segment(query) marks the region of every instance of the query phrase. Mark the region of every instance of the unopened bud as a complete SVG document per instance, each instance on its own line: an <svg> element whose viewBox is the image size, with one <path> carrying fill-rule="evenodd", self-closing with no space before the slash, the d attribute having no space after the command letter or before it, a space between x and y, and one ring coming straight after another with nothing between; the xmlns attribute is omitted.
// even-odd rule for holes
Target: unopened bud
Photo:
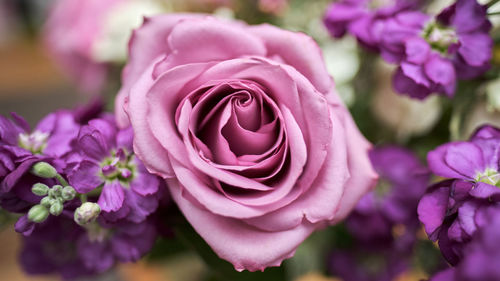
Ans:
<svg viewBox="0 0 500 281"><path fill-rule="evenodd" d="M29 210L28 215L28 219L33 222L38 223L40 223L46 220L49 214L49 212L46 207L45 207L41 205L35 205Z"/></svg>
<svg viewBox="0 0 500 281"><path fill-rule="evenodd" d="M70 186L65 186L62 191L62 193L61 195L64 200L68 201L74 199L76 195L76 192L74 188Z"/></svg>
<svg viewBox="0 0 500 281"><path fill-rule="evenodd" d="M96 203L89 202L85 202L79 207L75 210L74 217L74 221L80 225L85 225L89 223L94 221L99 215L101 210L98 204Z"/></svg>
<svg viewBox="0 0 500 281"><path fill-rule="evenodd" d="M62 186L60 185L54 185L49 191L49 196L53 198L57 198L61 197L62 193Z"/></svg>
<svg viewBox="0 0 500 281"><path fill-rule="evenodd" d="M47 208L50 208L51 204L51 200L53 200L49 197L47 196L43 198L42 199L40 202L41 205Z"/></svg>
<svg viewBox="0 0 500 281"><path fill-rule="evenodd" d="M40 183L35 183L32 188L32 192L36 195L40 196L44 196L47 195L48 191L49 191L49 187L47 185Z"/></svg>
<svg viewBox="0 0 500 281"><path fill-rule="evenodd" d="M50 214L57 216L61 214L63 210L63 204L59 202L54 203L56 204L51 205L50 210Z"/></svg>
<svg viewBox="0 0 500 281"><path fill-rule="evenodd" d="M53 166L46 162L39 162L35 164L34 164L31 171L34 175L44 178L53 178L57 175L57 171L56 170Z"/></svg>

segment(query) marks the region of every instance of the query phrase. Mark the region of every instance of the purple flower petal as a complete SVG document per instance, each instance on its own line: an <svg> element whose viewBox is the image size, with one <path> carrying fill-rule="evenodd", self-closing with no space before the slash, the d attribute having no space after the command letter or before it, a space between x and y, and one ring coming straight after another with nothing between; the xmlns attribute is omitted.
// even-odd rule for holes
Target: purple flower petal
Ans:
<svg viewBox="0 0 500 281"><path fill-rule="evenodd" d="M124 206L125 205L131 209L127 217L128 220L137 223L144 221L147 217L157 209L158 205L158 200L157 196L153 195L148 196L144 196L137 194L133 191L127 189L126 193Z"/></svg>
<svg viewBox="0 0 500 281"><path fill-rule="evenodd" d="M473 201L470 201L466 202L459 208L458 213L458 220L462 229L469 235L473 235L477 229L477 226L475 220L476 212L479 206L480 206L477 202Z"/></svg>
<svg viewBox="0 0 500 281"><path fill-rule="evenodd" d="M475 0L457 0L455 10L455 15L452 20L452 24L456 29L458 33L467 33L479 29L483 25L486 18L486 8L481 5Z"/></svg>
<svg viewBox="0 0 500 281"><path fill-rule="evenodd" d="M114 262L113 254L108 247L107 242L97 242L99 241L92 242L84 235L79 239L77 246L79 256L87 268L92 269L98 272L103 272L107 270L113 266Z"/></svg>
<svg viewBox="0 0 500 281"><path fill-rule="evenodd" d="M450 147L458 142L451 142L453 143L444 144L429 152L427 156L427 161L428 165L432 172L440 176L448 178L453 178L466 179L469 178L459 173L455 170L450 167L445 160L449 147Z"/></svg>
<svg viewBox="0 0 500 281"><path fill-rule="evenodd" d="M460 35L459 39L461 44L458 50L458 52L462 57L468 65L477 67L482 65L486 63L491 59L492 55L493 41L489 34L477 33L472 34L466 34Z"/></svg>
<svg viewBox="0 0 500 281"><path fill-rule="evenodd" d="M124 198L124 192L123 188L119 182L115 180L110 183L105 183L104 188L103 186L102 192L97 202L103 211L107 212L116 211L123 206Z"/></svg>
<svg viewBox="0 0 500 281"><path fill-rule="evenodd" d="M434 191L428 193L423 196L418 205L418 210L417 210L419 219L424 225L426 232L431 240L435 241L437 238L436 232L441 226L444 220L447 211L448 205L448 198L450 193L450 189L447 185L442 183L438 183L433 187Z"/></svg>
<svg viewBox="0 0 500 281"><path fill-rule="evenodd" d="M415 81L405 74L400 66L396 71L392 80L394 89L399 93L406 94L413 98L423 99L430 95L431 93L430 89L424 85L421 85L415 82Z"/></svg>
<svg viewBox="0 0 500 281"><path fill-rule="evenodd" d="M466 142L456 142L450 145L449 145L445 155L444 161L449 167L462 175L471 179L476 177L477 173L481 173L485 171L485 167L483 155L481 149L476 145L472 143Z"/></svg>
<svg viewBox="0 0 500 281"><path fill-rule="evenodd" d="M99 177L100 171L99 165L93 162L87 160L83 160L79 165L75 167L72 171L68 171L68 179L70 184L80 193L87 193L93 190L101 185L105 181Z"/></svg>
<svg viewBox="0 0 500 281"><path fill-rule="evenodd" d="M416 64L423 64L427 59L431 49L429 45L425 40L420 37L414 37L405 41L405 43L406 59L410 62Z"/></svg>
<svg viewBox="0 0 500 281"><path fill-rule="evenodd" d="M35 223L32 222L28 220L28 216L27 215L23 215L23 216L19 218L17 222L15 224L15 231L24 235L24 236L28 236L31 235L31 234L35 228Z"/></svg>
<svg viewBox="0 0 500 281"><path fill-rule="evenodd" d="M440 84L444 86L452 84L455 84L456 80L456 76L455 71L453 65L449 60L445 59L438 55L432 55L427 61L424 65L424 70L426 75L434 82Z"/></svg>
<svg viewBox="0 0 500 281"><path fill-rule="evenodd" d="M135 192L143 196L149 195L157 192L160 185L159 178L153 175L148 173L142 164L140 164L137 169L138 171L136 177L130 184L131 189Z"/></svg>
<svg viewBox="0 0 500 281"><path fill-rule="evenodd" d="M491 198L489 197L496 196L496 197L500 196L500 188L497 187L486 183L480 182L478 182L475 186L469 193L471 195L477 198L486 199Z"/></svg>

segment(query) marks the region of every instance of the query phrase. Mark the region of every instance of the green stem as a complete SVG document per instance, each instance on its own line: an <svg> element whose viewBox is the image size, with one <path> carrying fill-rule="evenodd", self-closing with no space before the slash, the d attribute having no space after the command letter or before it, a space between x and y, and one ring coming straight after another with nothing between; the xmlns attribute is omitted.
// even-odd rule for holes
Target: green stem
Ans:
<svg viewBox="0 0 500 281"><path fill-rule="evenodd" d="M82 204L86 202L87 202L87 195L85 194L80 194L78 195Z"/></svg>
<svg viewBox="0 0 500 281"><path fill-rule="evenodd" d="M491 16L500 15L500 11L496 11L498 12L492 12L487 14L487 16Z"/></svg>
<svg viewBox="0 0 500 281"><path fill-rule="evenodd" d="M62 186L67 186L70 184L59 174L57 174L56 177L56 179L60 182Z"/></svg>

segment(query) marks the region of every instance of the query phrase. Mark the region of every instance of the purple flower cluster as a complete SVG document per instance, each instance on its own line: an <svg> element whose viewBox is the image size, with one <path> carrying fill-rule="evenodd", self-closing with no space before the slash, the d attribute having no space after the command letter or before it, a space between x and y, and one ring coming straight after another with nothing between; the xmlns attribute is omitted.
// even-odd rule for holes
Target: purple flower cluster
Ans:
<svg viewBox="0 0 500 281"><path fill-rule="evenodd" d="M347 31L355 36L361 44L372 50L379 52L386 61L399 65L394 75L393 86L398 93L406 94L413 98L423 99L432 93L439 93L451 97L455 94L457 79L469 79L477 77L490 68L490 60L492 56L493 39L488 35L491 25L486 16L486 7L479 4L474 0L459 0L435 17L429 16L415 9L418 3L414 1L397 1L390 5L373 11L366 8L368 1L362 1L345 0L338 3L332 4L326 14L324 22L334 37L340 37Z"/></svg>
<svg viewBox="0 0 500 281"><path fill-rule="evenodd" d="M95 105L71 111L58 111L47 116L31 132L25 120L13 113L11 120L0 116L0 206L9 211L23 214L16 224L15 230L25 235L21 261L27 273L40 274L59 272L64 279L105 272L118 262L136 261L150 250L157 236L157 232L152 215L165 195L163 181L147 172L140 160L135 157L132 147L133 132L129 129L119 130L111 116L103 114Z"/></svg>
<svg viewBox="0 0 500 281"><path fill-rule="evenodd" d="M424 193L429 180L430 175L428 170L411 151L397 146L377 147L369 153L371 161L380 178L375 190L365 195L358 204L346 221L347 230L355 237L354 249L347 251L336 251L331 255L330 266L331 271L346 281L354 280L358 281L367 280L391 280L410 267L410 259L416 239L416 234L419 224L416 212L418 201Z"/></svg>
<svg viewBox="0 0 500 281"><path fill-rule="evenodd" d="M493 248L486 250L489 241L500 239L498 224L498 220L491 217L500 217L500 169L499 165L500 149L500 130L489 126L483 126L467 141L452 142L442 145L428 154L428 164L433 173L447 179L431 186L420 201L418 208L419 219L424 225L429 238L434 241L439 241L439 246L443 255L447 261L465 274L470 274L470 278L462 277L456 280L496 280L500 279L500 275L497 269L500 265L499 259L491 259L485 258ZM451 274L451 270L438 275L443 276ZM478 276L488 276L486 279Z"/></svg>

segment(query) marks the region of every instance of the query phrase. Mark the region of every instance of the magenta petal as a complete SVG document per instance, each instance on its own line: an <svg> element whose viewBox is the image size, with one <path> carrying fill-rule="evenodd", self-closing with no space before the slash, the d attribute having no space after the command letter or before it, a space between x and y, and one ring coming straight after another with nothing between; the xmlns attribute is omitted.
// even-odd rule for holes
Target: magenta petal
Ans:
<svg viewBox="0 0 500 281"><path fill-rule="evenodd" d="M408 61L415 64L420 64L424 63L428 56L430 52L430 47L428 43L423 39L419 37L414 37L405 41L405 49Z"/></svg>
<svg viewBox="0 0 500 281"><path fill-rule="evenodd" d="M458 50L459 53L468 65L475 66L481 66L490 60L492 56L493 41L491 37L487 34L477 33L472 34L463 34L459 36L461 44Z"/></svg>
<svg viewBox="0 0 500 281"><path fill-rule="evenodd" d="M110 183L106 183L103 187L102 192L99 198L97 203L98 203L102 211L109 212L116 211L122 207L124 200L124 192L123 188L119 182L115 180Z"/></svg>
<svg viewBox="0 0 500 281"><path fill-rule="evenodd" d="M137 193L143 196L154 194L158 191L160 185L159 178L153 175L148 173L142 164L140 164L137 172L136 177L130 184L130 188Z"/></svg>
<svg viewBox="0 0 500 281"><path fill-rule="evenodd" d="M448 201L450 190L448 186L442 186L429 193L425 194L420 201L418 205L418 210L417 210L419 219L424 225L426 232L431 239L435 241L436 237L435 232L442 224L448 208Z"/></svg>
<svg viewBox="0 0 500 281"><path fill-rule="evenodd" d="M486 199L487 199L493 196L500 196L500 188L497 187L486 183L481 182L477 182L475 186L469 193L471 195L477 198Z"/></svg>
<svg viewBox="0 0 500 281"><path fill-rule="evenodd" d="M458 220L463 231L465 231L467 234L472 236L475 232L477 230L477 226L475 220L476 213L479 206L479 204L474 201L466 201L458 210Z"/></svg>
<svg viewBox="0 0 500 281"><path fill-rule="evenodd" d="M448 178L454 178L467 179L468 177L461 174L457 171L448 165L446 158L447 157L449 148L459 142L451 142L453 143L444 144L429 152L427 156L427 161L428 165L432 172L440 176Z"/></svg>
<svg viewBox="0 0 500 281"><path fill-rule="evenodd" d="M434 55L429 59L427 61L424 65L424 69L425 73L433 82L446 86L451 84L455 84L456 78L455 70L453 66L452 62L438 55Z"/></svg>
<svg viewBox="0 0 500 281"><path fill-rule="evenodd" d="M449 167L464 176L470 179L474 179L478 173L481 173L485 171L485 166L482 152L480 148L475 144L467 142L457 142L448 146L448 148L444 156L444 160Z"/></svg>
<svg viewBox="0 0 500 281"><path fill-rule="evenodd" d="M68 173L68 179L70 184L80 193L86 193L91 191L100 186L104 182L102 178L99 177L100 173L100 169L99 165L95 163L90 161L84 160L73 170Z"/></svg>
<svg viewBox="0 0 500 281"><path fill-rule="evenodd" d="M416 84L421 85L426 87L430 87L431 84L429 80L425 74L423 69L421 65L417 65L405 62L401 62L401 69L404 74L404 75L413 80Z"/></svg>

